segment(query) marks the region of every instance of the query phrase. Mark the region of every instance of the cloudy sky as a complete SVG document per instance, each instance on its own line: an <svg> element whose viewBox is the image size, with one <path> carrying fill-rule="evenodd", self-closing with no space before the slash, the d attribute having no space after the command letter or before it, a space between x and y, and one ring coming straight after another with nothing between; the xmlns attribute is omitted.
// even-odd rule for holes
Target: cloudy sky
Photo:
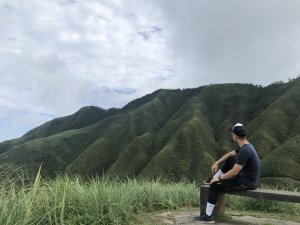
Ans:
<svg viewBox="0 0 300 225"><path fill-rule="evenodd" d="M93 105L105 108L121 107L130 101L161 88L191 88L213 83L230 83L234 82L259 84L264 86L277 81L287 81L298 76L300 72L300 1L294 0L149 0L0 0L0 141L19 137L29 130L51 119L71 114L84 106Z"/></svg>

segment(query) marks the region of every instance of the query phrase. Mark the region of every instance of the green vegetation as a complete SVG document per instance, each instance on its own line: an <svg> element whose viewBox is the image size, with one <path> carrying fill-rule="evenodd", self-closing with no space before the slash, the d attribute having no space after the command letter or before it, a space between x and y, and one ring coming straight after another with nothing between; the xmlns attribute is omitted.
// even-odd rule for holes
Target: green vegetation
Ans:
<svg viewBox="0 0 300 225"><path fill-rule="evenodd" d="M82 224L86 225L97 224L128 224L132 221L141 213L150 212L158 210L167 210L176 209L180 207L186 207L197 206L199 197L195 184L175 183L167 183L160 181L140 181L133 179L122 180L105 178L103 177L85 181L79 177L58 177L52 180L46 181L41 180L39 173L34 182L27 184L21 178L13 181L8 178L0 181L0 224L13 224L18 225L45 224Z"/></svg>
<svg viewBox="0 0 300 225"><path fill-rule="evenodd" d="M228 212L233 211L237 212L241 215L269 218L283 220L300 222L300 204L296 203L287 203L283 202L266 200L254 199L245 197L231 196L226 196L226 201L228 204Z"/></svg>
<svg viewBox="0 0 300 225"><path fill-rule="evenodd" d="M24 167L30 176L35 175L42 162L43 166L42 176L47 177L53 177L64 174L78 174L87 177L102 176L127 178L126 177L160 178L175 181L203 182L210 175L209 168L214 160L235 147L229 140L228 128L237 122L242 122L246 125L249 139L255 146L261 159L262 165L262 176L270 184L275 181L283 185L288 181L294 187L300 188L300 157L299 153L300 135L300 77L287 83L279 82L264 87L247 84L227 84L209 85L194 89L176 90L159 90L131 102L121 109L112 109L106 110L96 107L85 107L72 115L52 120L30 131L20 138L0 143L0 172L9 167Z"/></svg>
<svg viewBox="0 0 300 225"><path fill-rule="evenodd" d="M272 213L287 214L287 216L298 216L298 219L300 219L300 204L288 203L278 201L274 201L262 199L257 199L244 197L234 196L226 196L227 202L229 206L232 210L260 212L268 213Z"/></svg>
<svg viewBox="0 0 300 225"><path fill-rule="evenodd" d="M189 210L199 206L199 189L195 183L180 182L176 183L162 180L156 180L150 181L134 179L120 179L104 177L92 179L84 179L79 176L67 177L69 176L58 176L54 179L46 180L41 179L40 173L36 176L35 180L31 182L26 181L21 177L12 179L8 173L2 176L3 178L0 182L0 224L30 225L33 224L41 225L80 224L88 225L97 224L160 224L149 213L156 213L160 211ZM262 216L272 218L300 221L300 204L294 204L271 201L264 201L242 197L232 196L226 196L228 204L225 209L229 211L235 210L242 214L249 215ZM221 215L217 217L218 221L232 221L228 215Z"/></svg>

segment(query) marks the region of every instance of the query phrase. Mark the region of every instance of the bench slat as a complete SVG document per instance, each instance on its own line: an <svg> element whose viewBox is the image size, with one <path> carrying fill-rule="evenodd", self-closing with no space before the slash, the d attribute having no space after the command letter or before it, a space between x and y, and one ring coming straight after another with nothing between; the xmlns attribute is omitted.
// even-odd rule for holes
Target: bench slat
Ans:
<svg viewBox="0 0 300 225"><path fill-rule="evenodd" d="M261 189L257 189L255 190L239 191L225 192L225 194L236 195L250 197L255 198L259 198L273 200L289 202L300 203L300 192L285 191L277 190ZM203 191L207 192L209 188L209 185L202 185L201 188L201 192Z"/></svg>

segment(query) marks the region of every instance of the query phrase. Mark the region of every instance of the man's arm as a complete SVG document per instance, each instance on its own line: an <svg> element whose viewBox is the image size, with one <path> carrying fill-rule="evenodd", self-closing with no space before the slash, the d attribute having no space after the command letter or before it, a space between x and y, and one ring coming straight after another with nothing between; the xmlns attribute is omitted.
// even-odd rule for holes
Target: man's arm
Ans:
<svg viewBox="0 0 300 225"><path fill-rule="evenodd" d="M244 165L235 164L233 168L226 173L220 176L219 179L228 179L232 178L237 175L238 175L241 170L242 170L243 166Z"/></svg>
<svg viewBox="0 0 300 225"><path fill-rule="evenodd" d="M235 156L237 155L235 151L232 151L226 154L212 165L211 169L213 173L216 173L218 169L218 165L224 161L225 161L230 157Z"/></svg>
<svg viewBox="0 0 300 225"><path fill-rule="evenodd" d="M210 183L211 184L220 180L223 180L232 178L237 175L238 175L238 174L241 170L243 167L243 165L235 164L233 168L226 173L220 176L221 177L216 177L211 180Z"/></svg>
<svg viewBox="0 0 300 225"><path fill-rule="evenodd" d="M221 177L216 177L211 180L210 183L211 185L214 182L219 181L221 179L229 179L235 176L240 172L243 167L243 165L235 164L233 168L226 173L220 176ZM215 162L211 169L214 174L217 170L218 168L218 165L222 162L226 160L230 157L236 156L238 154L234 151L232 151L226 154L221 158L217 161Z"/></svg>

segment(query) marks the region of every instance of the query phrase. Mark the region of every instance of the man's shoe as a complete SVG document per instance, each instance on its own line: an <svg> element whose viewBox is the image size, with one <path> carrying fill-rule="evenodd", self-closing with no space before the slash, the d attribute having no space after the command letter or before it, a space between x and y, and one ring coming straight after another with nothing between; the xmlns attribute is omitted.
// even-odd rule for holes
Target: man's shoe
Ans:
<svg viewBox="0 0 300 225"><path fill-rule="evenodd" d="M193 221L198 222L200 222L210 224L214 224L215 222L214 218L212 217L214 216L209 216L205 214L203 214L199 216L194 218Z"/></svg>
<svg viewBox="0 0 300 225"><path fill-rule="evenodd" d="M202 182L206 185L209 185L211 180L213 179L213 177L210 177L205 181Z"/></svg>

